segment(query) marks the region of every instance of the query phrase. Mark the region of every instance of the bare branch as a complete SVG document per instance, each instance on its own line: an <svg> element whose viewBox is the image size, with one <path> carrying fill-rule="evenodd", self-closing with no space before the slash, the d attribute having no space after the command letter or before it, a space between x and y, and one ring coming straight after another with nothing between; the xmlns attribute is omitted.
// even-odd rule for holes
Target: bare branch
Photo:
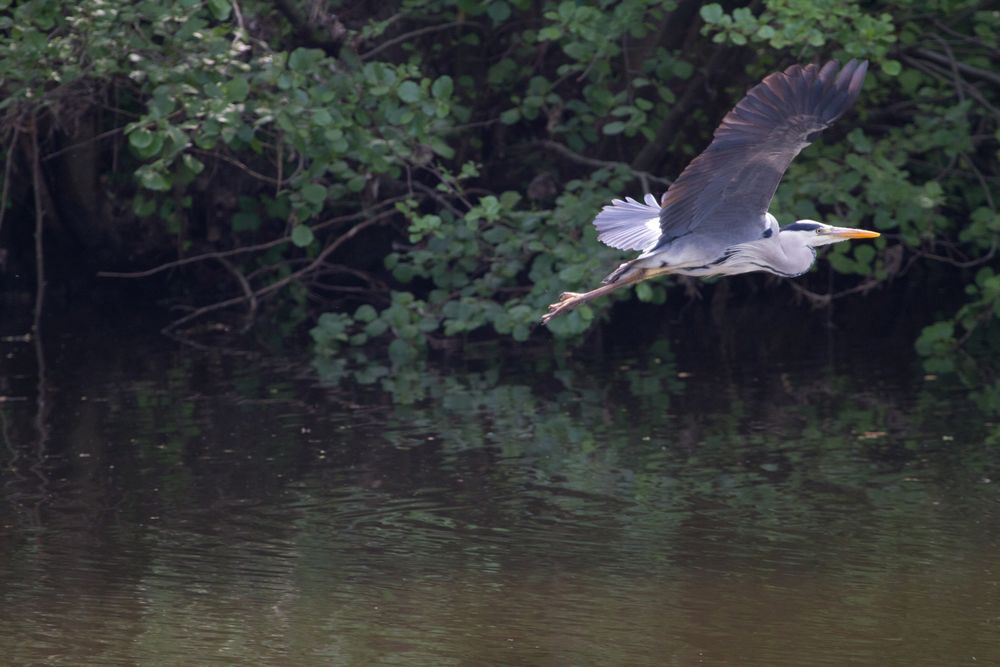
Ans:
<svg viewBox="0 0 1000 667"><path fill-rule="evenodd" d="M231 4L235 18L236 18L238 28L244 35L249 36L241 9L238 2L235 0L231 0Z"/></svg>
<svg viewBox="0 0 1000 667"><path fill-rule="evenodd" d="M221 160L234 166L256 179L277 187L280 185L280 179L268 176L257 172L238 160L222 153L213 152L200 149L194 149L195 152L205 156Z"/></svg>
<svg viewBox="0 0 1000 667"><path fill-rule="evenodd" d="M823 294L812 291L802 286L794 281L786 281L798 294L804 297L813 305L817 307L823 307L828 305L834 300L850 295L858 293L867 293L879 285L880 281L874 278L868 278L853 287L836 292Z"/></svg>
<svg viewBox="0 0 1000 667"><path fill-rule="evenodd" d="M7 158L5 163L2 190L0 193L0 231L2 231L5 214L7 208L9 189L11 171L14 157L14 153L19 135L19 127L15 125L12 130L12 136L7 153Z"/></svg>
<svg viewBox="0 0 1000 667"><path fill-rule="evenodd" d="M940 37L936 36L939 42L946 51L948 55L944 60L944 64L948 65L951 71L960 102L964 102L965 100L962 83L962 78L959 72L958 64L949 46ZM941 57L940 54L933 53L928 51L929 54L933 54L933 58Z"/></svg>
<svg viewBox="0 0 1000 667"><path fill-rule="evenodd" d="M434 189L419 181L411 181L412 187L422 192L434 200L443 207L446 208L459 220L463 218L464 214L460 211L450 202Z"/></svg>
<svg viewBox="0 0 1000 667"><path fill-rule="evenodd" d="M988 102L976 87L961 79L956 82L953 77L951 71L944 70L942 66L909 56L905 55L901 58L910 65L932 76L953 82L967 94L992 113L996 118L1000 119L1000 110ZM957 93L961 96L961 92Z"/></svg>
<svg viewBox="0 0 1000 667"><path fill-rule="evenodd" d="M990 44L979 39L959 32L937 19L934 19L934 24L942 31L964 42L971 44L977 49L984 49L995 54L1000 55L1000 49L994 48ZM949 16L954 18L954 15Z"/></svg>
<svg viewBox="0 0 1000 667"><path fill-rule="evenodd" d="M414 38L421 35L444 30L461 25L465 25L464 21L454 21L434 26L429 26L409 32L388 40L359 56L360 60L366 60L380 52L394 45Z"/></svg>
<svg viewBox="0 0 1000 667"><path fill-rule="evenodd" d="M650 181L664 185L669 186L672 181L632 167L628 164L623 162L602 160L581 155L564 145L552 140L539 140L537 143L575 162L589 166L601 168L617 168L626 170L645 182Z"/></svg>
<svg viewBox="0 0 1000 667"><path fill-rule="evenodd" d="M643 147L632 162L636 169L647 170L655 167L660 162L660 157L671 143L682 122L689 116L691 109L698 105L704 94L704 88L709 74L721 69L725 71L724 60L728 53L727 49L717 48L711 56L708 63L687 82L683 93L673 106L656 131L654 139Z"/></svg>
<svg viewBox="0 0 1000 667"><path fill-rule="evenodd" d="M245 296L249 302L249 309L247 315L247 321L243 330L245 331L252 325L258 306L258 301L247 279L243 274L234 264L224 257L215 258L228 270L234 275L242 288Z"/></svg>
<svg viewBox="0 0 1000 667"><path fill-rule="evenodd" d="M283 237L258 244L233 249L225 251L215 251L171 261L143 271L126 272L102 271L97 273L97 277L116 278L142 278L151 276L161 272L196 262L211 260L219 260L237 255L266 250L292 241L289 235ZM314 231L328 227L334 224L362 219L370 215L371 211L363 211L357 213L336 217L312 226ZM375 208L380 208L394 204L403 197L397 197L379 203ZM395 211L391 210L381 212L375 216L378 220Z"/></svg>
<svg viewBox="0 0 1000 667"><path fill-rule="evenodd" d="M950 47L939 38L938 40L949 53L946 55L924 48L918 48L914 51L923 57L951 67L966 74L989 81L1000 86L1000 74L963 63L955 58L954 54L950 53Z"/></svg>
<svg viewBox="0 0 1000 667"><path fill-rule="evenodd" d="M53 159L59 156L92 143L100 141L106 138L114 136L124 131L124 127L118 127L93 136L83 141L63 148L48 154L40 159L44 162Z"/></svg>
<svg viewBox="0 0 1000 667"><path fill-rule="evenodd" d="M39 152L40 153L38 133L38 117L37 112L32 115L31 125L32 151L31 157L32 178L34 194L35 214L35 240L36 286L33 332L37 341L40 334L41 319L45 293L44 241L43 237L44 223L44 214L42 190L43 186Z"/></svg>
<svg viewBox="0 0 1000 667"><path fill-rule="evenodd" d="M253 297L259 299L272 294L307 274L322 265L326 258L361 231L373 225L381 219L383 215L373 217L353 227L340 236L320 252L315 259L306 266L273 283L253 292ZM181 325L210 313L245 302L249 298L246 294L236 297L195 309L190 313L163 328L165 333L175 330Z"/></svg>

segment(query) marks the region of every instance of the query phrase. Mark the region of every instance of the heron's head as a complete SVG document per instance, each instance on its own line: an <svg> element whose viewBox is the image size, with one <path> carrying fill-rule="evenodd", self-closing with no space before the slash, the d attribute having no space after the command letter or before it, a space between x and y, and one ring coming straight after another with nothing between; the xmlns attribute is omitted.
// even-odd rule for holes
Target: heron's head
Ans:
<svg viewBox="0 0 1000 667"><path fill-rule="evenodd" d="M837 227L810 220L799 220L794 223L781 228L780 233L784 238L786 234L793 238L799 239L802 244L813 248L851 239L864 238L877 238L880 233L858 229Z"/></svg>

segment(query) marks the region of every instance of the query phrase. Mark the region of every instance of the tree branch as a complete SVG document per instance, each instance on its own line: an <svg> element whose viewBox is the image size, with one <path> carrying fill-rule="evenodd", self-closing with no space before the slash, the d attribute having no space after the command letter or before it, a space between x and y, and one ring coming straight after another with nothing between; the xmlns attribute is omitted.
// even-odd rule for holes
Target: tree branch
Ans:
<svg viewBox="0 0 1000 667"><path fill-rule="evenodd" d="M218 260L242 254L266 250L291 241L290 235L258 244L233 249L225 251L215 251L183 258L156 266L146 270L131 272L100 271L95 275L99 277L112 278L142 278L151 276L161 272L189 264L213 259ZM314 231L339 223L365 218L372 211L363 211L356 213L332 218L312 226ZM399 197L380 202L375 208L379 208L395 204L403 198ZM375 217L379 219L395 211L389 210L378 213Z"/></svg>
<svg viewBox="0 0 1000 667"><path fill-rule="evenodd" d="M951 70L943 70L943 66L903 54L902 60L908 64L930 75L953 83L956 87L956 93L961 97L963 91L992 113L996 118L1000 119L1000 109L990 104L975 86L960 78L956 81L953 76Z"/></svg>
<svg viewBox="0 0 1000 667"><path fill-rule="evenodd" d="M297 39L305 46L321 49L332 57L337 58L348 36L347 28L332 14L324 21L313 21L301 11L295 0L275 0L275 4L280 12L290 24Z"/></svg>
<svg viewBox="0 0 1000 667"><path fill-rule="evenodd" d="M247 279L244 275L234 264L224 257L218 257L217 260L228 270L234 275L243 290L245 296L249 302L249 309L247 315L247 321L243 329L243 333L252 325L258 306L258 301Z"/></svg>
<svg viewBox="0 0 1000 667"><path fill-rule="evenodd" d="M935 61L940 64L946 65L969 75L989 81L996 85L1000 85L1000 74L990 71L985 70L963 63L952 56L945 55L925 48L918 48L914 51L919 55L927 59Z"/></svg>
<svg viewBox="0 0 1000 667"><path fill-rule="evenodd" d="M602 160L581 155L564 145L556 141L543 139L535 142L577 163L600 168L616 168L623 169L633 174L639 179L644 181L644 187L647 181L656 182L668 187L672 180L657 176L645 171L637 169L626 163L615 161Z"/></svg>
<svg viewBox="0 0 1000 667"><path fill-rule="evenodd" d="M716 48L705 67L686 83L684 92L657 130L654 139L643 147L632 163L634 168L641 171L646 171L654 168L657 164L661 155L670 144L680 125L696 102L697 96L703 93L702 89L707 79L707 72L712 72L717 68L727 51L722 48Z"/></svg>
<svg viewBox="0 0 1000 667"><path fill-rule="evenodd" d="M34 112L31 119L32 150L31 157L32 178L34 194L35 214L35 240L36 282L35 305L33 327L33 332L36 339L40 336L42 311L44 303L45 289L44 244L43 236L44 216L42 189L42 178L39 153L38 122L37 112Z"/></svg>
<svg viewBox="0 0 1000 667"><path fill-rule="evenodd" d="M385 214L369 219L353 227L340 236L320 252L315 259L306 266L273 283L255 291L249 296L245 294L199 308L163 328L165 334L173 331L183 324L212 312L243 303L250 298L260 299L279 290L321 266L325 259L345 243L363 230L373 225L381 219Z"/></svg>
<svg viewBox="0 0 1000 667"><path fill-rule="evenodd" d="M815 292L804 287L793 281L786 281L798 294L804 297L816 307L821 307L829 305L832 301L852 294L861 293L866 293L879 285L880 281L874 278L868 278L859 284L849 288L836 292L823 294Z"/></svg>
<svg viewBox="0 0 1000 667"><path fill-rule="evenodd" d="M421 35L448 29L454 27L466 24L462 21L454 21L434 26L429 26L408 32L388 40L364 53L358 57L362 60L366 60L372 57L378 53L398 43L409 40Z"/></svg>
<svg viewBox="0 0 1000 667"><path fill-rule="evenodd" d="M232 165L243 171L253 178L274 186L280 187L280 178L271 177L257 172L238 160L225 154L201 149L194 149L194 152L205 156L223 161Z"/></svg>
<svg viewBox="0 0 1000 667"><path fill-rule="evenodd" d="M0 231L2 231L5 214L7 207L11 172L14 156L15 149L19 136L19 127L15 126L12 130L12 136L7 153L4 170L2 189L0 193ZM2 255L0 255L0 267L3 264Z"/></svg>

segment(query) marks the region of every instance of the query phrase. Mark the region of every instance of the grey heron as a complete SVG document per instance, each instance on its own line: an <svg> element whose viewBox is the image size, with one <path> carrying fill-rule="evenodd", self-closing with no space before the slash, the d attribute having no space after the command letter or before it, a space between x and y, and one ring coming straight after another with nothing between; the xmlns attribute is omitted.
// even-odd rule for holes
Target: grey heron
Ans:
<svg viewBox="0 0 1000 667"><path fill-rule="evenodd" d="M667 190L659 204L652 194L646 194L642 203L631 198L616 199L602 209L594 221L599 240L612 248L642 251L638 257L624 263L605 278L603 286L584 293L565 292L542 318L543 323L581 304L625 286L667 274L690 276L731 275L755 271L764 271L788 278L804 274L816 260L815 248L853 238L878 238L878 232L832 226L811 220L800 220L781 228L768 208L782 176L795 156L847 110L859 95L869 62L850 60L841 68L835 60L822 65L796 65L770 75L754 87L722 120L709 147L693 160Z"/></svg>

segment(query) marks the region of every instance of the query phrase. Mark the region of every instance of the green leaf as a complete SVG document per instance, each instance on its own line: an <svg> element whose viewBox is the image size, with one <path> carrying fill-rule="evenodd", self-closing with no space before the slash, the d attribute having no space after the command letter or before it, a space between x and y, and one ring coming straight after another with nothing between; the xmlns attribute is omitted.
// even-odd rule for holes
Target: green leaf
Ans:
<svg viewBox="0 0 1000 667"><path fill-rule="evenodd" d="M143 218L151 216L156 210L156 203L155 199L149 199L137 193L133 201L133 211L138 217Z"/></svg>
<svg viewBox="0 0 1000 667"><path fill-rule="evenodd" d="M853 254L859 265L865 268L870 268L876 256L876 251L874 246L870 244L859 244L854 247Z"/></svg>
<svg viewBox="0 0 1000 667"><path fill-rule="evenodd" d="M602 130L605 135L615 135L619 134L624 131L626 127L626 123L621 121L614 121L604 125Z"/></svg>
<svg viewBox="0 0 1000 667"><path fill-rule="evenodd" d="M407 80L402 82L397 89L397 94L400 100L407 103L416 103L420 98L420 88L418 84L412 81Z"/></svg>
<svg viewBox="0 0 1000 667"><path fill-rule="evenodd" d="M433 84L431 90L434 97L438 99L445 100L451 97L454 87L454 82L450 76L445 75L438 78Z"/></svg>
<svg viewBox="0 0 1000 667"><path fill-rule="evenodd" d="M143 128L138 128L129 134L129 144L137 156L145 160L158 156L163 148L164 142L164 134L161 132L152 132Z"/></svg>
<svg viewBox="0 0 1000 667"><path fill-rule="evenodd" d="M487 9L487 14L496 25L508 19L511 15L511 8L507 3L501 0L490 4Z"/></svg>
<svg viewBox="0 0 1000 667"><path fill-rule="evenodd" d="M362 304L356 311L354 316L357 321L369 323L373 321L377 317L377 313L373 306L366 304Z"/></svg>
<svg viewBox="0 0 1000 667"><path fill-rule="evenodd" d="M298 247L303 247L303 248L312 244L315 238L312 229L305 225L301 224L294 227L291 234L292 243Z"/></svg>
<svg viewBox="0 0 1000 667"><path fill-rule="evenodd" d="M718 3L713 3L702 6L700 10L700 16L705 23L712 24L719 23L724 13L723 8Z"/></svg>
<svg viewBox="0 0 1000 667"><path fill-rule="evenodd" d="M290 54L288 61L289 68L294 71L305 72L309 70L315 62L324 56L323 52L317 49L297 48Z"/></svg>
<svg viewBox="0 0 1000 667"><path fill-rule="evenodd" d="M370 337L375 337L380 336L388 330L388 324L384 319L378 318L380 319L374 319L365 326L365 333Z"/></svg>
<svg viewBox="0 0 1000 667"><path fill-rule="evenodd" d="M197 158L189 154L185 153L182 157L182 162L186 168L196 175L201 173L204 169L205 166L203 162Z"/></svg>
<svg viewBox="0 0 1000 667"><path fill-rule="evenodd" d="M231 221L231 225L234 232L251 231L255 231L259 228L261 221L259 216L255 213L247 211L240 211L233 215Z"/></svg>
<svg viewBox="0 0 1000 667"><path fill-rule="evenodd" d="M446 159L450 159L454 157L455 153L454 149L450 146L441 138L435 136L430 139L430 146L434 152Z"/></svg>
<svg viewBox="0 0 1000 667"><path fill-rule="evenodd" d="M137 172L139 180L142 186L150 190L157 191L168 191L172 185L165 175L151 168L141 168Z"/></svg>
<svg viewBox="0 0 1000 667"><path fill-rule="evenodd" d="M513 329L511 334L514 340L518 342L525 342L530 336L531 331L529 327L523 324L517 324Z"/></svg>
<svg viewBox="0 0 1000 667"><path fill-rule="evenodd" d="M411 361L416 358L417 352L413 345L406 341L396 338L389 345L388 350L390 358L395 364L402 364Z"/></svg>
<svg viewBox="0 0 1000 667"><path fill-rule="evenodd" d="M915 344L917 352L923 356L928 356L936 353L939 354L947 351L954 342L955 324L949 320L937 322L924 328L917 340Z"/></svg>
<svg viewBox="0 0 1000 667"><path fill-rule="evenodd" d="M310 330L310 334L320 349L329 352L337 347L337 343L348 341L348 329L351 323L349 316L343 313L328 313L321 314L317 322L317 325Z"/></svg>
<svg viewBox="0 0 1000 667"><path fill-rule="evenodd" d="M141 150L149 147L153 140L153 133L143 128L137 128L128 135L130 145L137 150Z"/></svg>
<svg viewBox="0 0 1000 667"><path fill-rule="evenodd" d="M515 109L508 109L500 114L499 119L503 124L510 125L519 121L521 117L521 113L519 109L513 108Z"/></svg>
<svg viewBox="0 0 1000 667"><path fill-rule="evenodd" d="M327 109L320 108L313 111L313 122L318 125L324 127L333 124L333 117ZM341 130L335 130L338 132Z"/></svg>
<svg viewBox="0 0 1000 667"><path fill-rule="evenodd" d="M574 264L563 269L559 272L559 279L564 282L571 284L578 283L582 278L584 274L584 267L578 264Z"/></svg>
<svg viewBox="0 0 1000 667"><path fill-rule="evenodd" d="M900 74L902 69L900 61L889 59L882 62L881 65L882 70L888 75L894 77Z"/></svg>
<svg viewBox="0 0 1000 667"><path fill-rule="evenodd" d="M236 77L222 84L223 93L226 99L231 102L241 102L246 100L250 91L249 83L245 77Z"/></svg>
<svg viewBox="0 0 1000 667"><path fill-rule="evenodd" d="M302 187L301 193L303 198L309 203L318 206L322 205L325 201L329 192L326 187L322 185L314 183L308 183Z"/></svg>
<svg viewBox="0 0 1000 667"><path fill-rule="evenodd" d="M225 21L229 18L231 10L231 6L228 0L208 0L208 6L214 18L220 21Z"/></svg>
<svg viewBox="0 0 1000 667"><path fill-rule="evenodd" d="M772 26L768 25L761 25L758 29L755 35L758 39L765 40L769 40L773 38L776 34L775 30Z"/></svg>

